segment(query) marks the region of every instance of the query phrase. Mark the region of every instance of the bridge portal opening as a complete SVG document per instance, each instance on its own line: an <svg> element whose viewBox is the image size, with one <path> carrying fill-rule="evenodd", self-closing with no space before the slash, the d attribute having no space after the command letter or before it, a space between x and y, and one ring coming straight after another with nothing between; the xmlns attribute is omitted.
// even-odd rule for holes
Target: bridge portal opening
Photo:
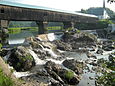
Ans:
<svg viewBox="0 0 115 86"><path fill-rule="evenodd" d="M8 44L12 45L13 44L20 44L24 43L26 38L29 37L36 36L38 33L38 27L35 21L10 21L9 24L8 29L9 33Z"/></svg>
<svg viewBox="0 0 115 86"><path fill-rule="evenodd" d="M0 13L4 13L5 12L3 8L2 10L1 8Z"/></svg>

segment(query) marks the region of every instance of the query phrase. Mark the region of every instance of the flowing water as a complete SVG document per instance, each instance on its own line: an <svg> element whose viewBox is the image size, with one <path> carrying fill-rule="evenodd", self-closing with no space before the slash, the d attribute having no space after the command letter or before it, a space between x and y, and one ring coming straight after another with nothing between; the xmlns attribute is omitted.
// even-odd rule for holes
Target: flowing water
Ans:
<svg viewBox="0 0 115 86"><path fill-rule="evenodd" d="M8 42L10 45L13 44L20 44L24 43L25 39L28 37L36 36L38 33L37 31L31 31L27 30L23 30L19 33L11 34L9 34Z"/></svg>

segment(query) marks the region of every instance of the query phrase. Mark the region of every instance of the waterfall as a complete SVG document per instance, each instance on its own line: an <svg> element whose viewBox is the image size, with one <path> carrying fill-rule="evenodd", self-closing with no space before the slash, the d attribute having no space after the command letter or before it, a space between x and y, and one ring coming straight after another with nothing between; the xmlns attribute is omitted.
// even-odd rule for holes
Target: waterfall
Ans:
<svg viewBox="0 0 115 86"><path fill-rule="evenodd" d="M35 52L29 49L30 54L32 55L35 60L36 64L37 65L41 65L45 64L45 61L38 58L37 54L35 54Z"/></svg>
<svg viewBox="0 0 115 86"><path fill-rule="evenodd" d="M57 58L57 56L51 49L45 48L42 50L48 51L51 56L55 58Z"/></svg>
<svg viewBox="0 0 115 86"><path fill-rule="evenodd" d="M47 36L49 41L52 41L56 39L54 33L51 33L47 34Z"/></svg>
<svg viewBox="0 0 115 86"><path fill-rule="evenodd" d="M32 74L33 73L27 72L18 72L14 71L13 73L16 77L17 78L23 77L24 76L28 76Z"/></svg>

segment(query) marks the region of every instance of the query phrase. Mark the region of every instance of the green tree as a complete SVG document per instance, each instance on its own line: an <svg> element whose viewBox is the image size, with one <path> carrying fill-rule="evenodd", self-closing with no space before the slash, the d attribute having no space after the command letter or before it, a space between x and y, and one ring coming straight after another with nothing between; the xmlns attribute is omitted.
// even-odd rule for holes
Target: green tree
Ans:
<svg viewBox="0 0 115 86"><path fill-rule="evenodd" d="M92 7L88 9L85 10L83 9L82 8L80 12L83 13L97 15L95 16L103 15L103 7ZM106 10L109 16L112 17L114 14L115 16L115 12L114 12L108 8L106 8Z"/></svg>
<svg viewBox="0 0 115 86"><path fill-rule="evenodd" d="M87 10L81 9L81 13L87 13Z"/></svg>
<svg viewBox="0 0 115 86"><path fill-rule="evenodd" d="M115 0L108 0L109 3L111 3L115 2Z"/></svg>
<svg viewBox="0 0 115 86"><path fill-rule="evenodd" d="M102 19L104 20L99 20L97 23L97 28L103 29L108 27L108 24L112 24L112 21L111 21L107 19Z"/></svg>

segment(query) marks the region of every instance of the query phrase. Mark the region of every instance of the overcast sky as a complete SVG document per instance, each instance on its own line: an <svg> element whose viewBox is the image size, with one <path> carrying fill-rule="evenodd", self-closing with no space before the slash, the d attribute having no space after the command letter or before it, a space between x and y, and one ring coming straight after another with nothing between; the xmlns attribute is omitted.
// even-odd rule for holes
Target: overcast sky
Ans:
<svg viewBox="0 0 115 86"><path fill-rule="evenodd" d="M102 7L103 5L103 0L6 0L9 1L13 1L26 4L35 5L48 7L53 8L65 10L74 11L80 11L82 9L87 9L91 7ZM107 7L114 11L115 13L115 3L112 4L106 3L106 7ZM107 0L106 1L107 3Z"/></svg>

